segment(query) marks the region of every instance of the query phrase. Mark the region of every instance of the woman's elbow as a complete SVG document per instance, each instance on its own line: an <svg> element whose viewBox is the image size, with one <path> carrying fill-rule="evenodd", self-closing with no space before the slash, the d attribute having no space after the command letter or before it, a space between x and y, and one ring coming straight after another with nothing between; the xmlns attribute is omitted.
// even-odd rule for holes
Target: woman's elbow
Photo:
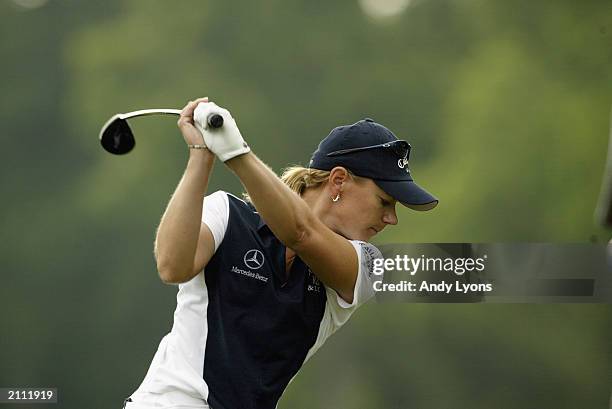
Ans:
<svg viewBox="0 0 612 409"><path fill-rule="evenodd" d="M183 283L189 280L189 275L181 272L180 270L176 269L160 263L158 263L157 268L158 274L162 282L166 284L178 284Z"/></svg>
<svg viewBox="0 0 612 409"><path fill-rule="evenodd" d="M309 234L310 227L307 219L303 218L297 218L291 222L293 223L287 223L284 227L283 231L277 236L284 245L289 248L295 249L301 246L305 241Z"/></svg>
<svg viewBox="0 0 612 409"><path fill-rule="evenodd" d="M288 239L284 244L288 247L296 251L304 246L309 240L313 235L311 225L305 224L299 224L293 229L292 233Z"/></svg>

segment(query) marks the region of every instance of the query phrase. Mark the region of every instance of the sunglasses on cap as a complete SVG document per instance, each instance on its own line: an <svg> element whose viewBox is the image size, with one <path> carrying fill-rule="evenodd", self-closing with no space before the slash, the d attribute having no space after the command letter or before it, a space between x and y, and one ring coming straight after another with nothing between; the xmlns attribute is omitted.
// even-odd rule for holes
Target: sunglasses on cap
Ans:
<svg viewBox="0 0 612 409"><path fill-rule="evenodd" d="M390 142L369 146L352 148L335 151L331 152L326 155L327 157L331 157L343 155L358 152L376 149L388 149L392 150L395 155L399 158L398 163L399 168L403 168L407 165L411 149L411 145L407 141L401 140L396 140Z"/></svg>

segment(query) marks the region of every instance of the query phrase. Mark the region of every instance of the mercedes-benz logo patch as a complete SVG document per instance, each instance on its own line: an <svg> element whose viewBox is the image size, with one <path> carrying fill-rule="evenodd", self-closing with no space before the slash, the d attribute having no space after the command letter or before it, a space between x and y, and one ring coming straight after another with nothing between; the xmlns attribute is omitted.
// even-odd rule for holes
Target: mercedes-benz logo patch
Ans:
<svg viewBox="0 0 612 409"><path fill-rule="evenodd" d="M249 268L254 270L262 267L264 263L264 257L262 252L256 249L251 249L245 253L243 261L245 265Z"/></svg>

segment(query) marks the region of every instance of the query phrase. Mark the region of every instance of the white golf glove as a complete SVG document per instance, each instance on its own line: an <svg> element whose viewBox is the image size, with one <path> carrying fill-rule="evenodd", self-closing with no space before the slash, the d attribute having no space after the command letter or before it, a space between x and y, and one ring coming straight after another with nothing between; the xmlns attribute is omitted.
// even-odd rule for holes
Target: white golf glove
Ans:
<svg viewBox="0 0 612 409"><path fill-rule="evenodd" d="M206 145L218 158L224 162L235 157L249 152L251 150L244 140L234 120L229 111L216 105L214 102L202 102L196 108L194 112L194 122L196 127L202 134ZM219 128L213 128L208 125L207 118L213 114L217 114L223 116L223 125Z"/></svg>

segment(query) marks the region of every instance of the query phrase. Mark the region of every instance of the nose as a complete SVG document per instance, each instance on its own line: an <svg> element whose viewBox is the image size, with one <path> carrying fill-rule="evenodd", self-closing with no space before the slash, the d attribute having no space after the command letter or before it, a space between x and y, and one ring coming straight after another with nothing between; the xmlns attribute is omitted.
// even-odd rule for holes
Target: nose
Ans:
<svg viewBox="0 0 612 409"><path fill-rule="evenodd" d="M396 213L395 207L392 208L384 212L383 217L383 222L386 224L395 225L398 223L398 219Z"/></svg>

